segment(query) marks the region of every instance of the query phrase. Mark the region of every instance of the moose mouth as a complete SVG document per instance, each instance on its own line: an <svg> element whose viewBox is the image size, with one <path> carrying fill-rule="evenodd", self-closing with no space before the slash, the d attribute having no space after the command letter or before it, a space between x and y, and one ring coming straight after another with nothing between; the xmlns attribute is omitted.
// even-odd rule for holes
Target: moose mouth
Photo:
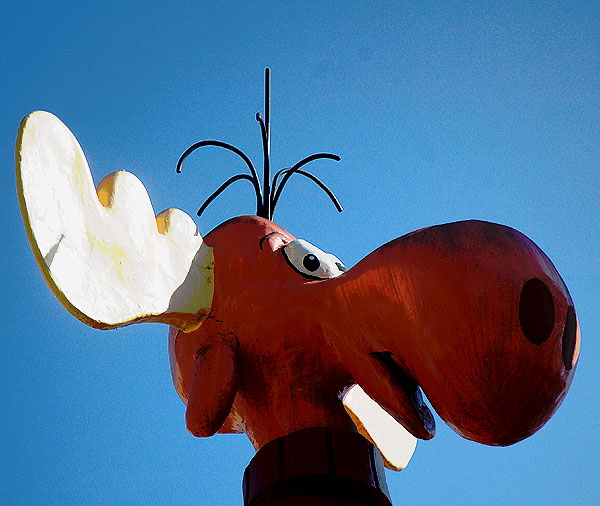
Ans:
<svg viewBox="0 0 600 506"><path fill-rule="evenodd" d="M418 383L404 371L400 365L394 360L392 352L386 351L381 352L372 352L371 354L387 371L401 390L400 396L404 395L407 399L400 399L404 405L408 399L409 411L413 411L405 414L404 419L407 424L406 428L416 436L425 439L430 439L435 433L435 421L430 409L425 403Z"/></svg>

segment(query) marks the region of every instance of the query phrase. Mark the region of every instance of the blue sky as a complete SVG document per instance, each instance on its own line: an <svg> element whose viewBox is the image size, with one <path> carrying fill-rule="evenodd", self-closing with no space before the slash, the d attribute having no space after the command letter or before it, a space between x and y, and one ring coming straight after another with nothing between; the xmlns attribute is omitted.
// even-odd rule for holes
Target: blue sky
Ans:
<svg viewBox="0 0 600 506"><path fill-rule="evenodd" d="M13 2L4 8L0 25L3 59L0 81L0 144L5 196L0 202L6 235L0 250L4 273L0 295L3 309L2 382L0 501L10 505L155 505L241 504L241 475L254 450L244 436L218 436L200 441L185 431L184 407L172 387L167 356L167 327L147 324L109 332L92 331L66 313L47 288L31 254L18 210L14 171L14 142L21 117L39 108L56 114L74 131L87 155L96 181L113 170L128 169L146 183L156 211L176 206L192 214L213 189L244 167L229 153L208 149L188 161L182 174L175 174L176 159L191 143L208 137L232 142L261 166L260 134L253 114L263 109L263 69L272 68L272 164L283 168L314 152L327 151L342 155L342 162L321 161L311 167L334 191L346 209L339 215L324 196L302 178L290 180L274 220L295 235L307 239L352 265L386 241L425 226L473 217L510 225L531 237L552 259L573 295L583 335L581 358L571 390L555 417L532 438L508 448L488 448L462 439L438 420L438 436L420 444L407 470L386 475L395 504L496 505L599 504L600 402L597 395L600 354L598 317L600 226L600 5L596 2L352 2L239 2ZM253 195L247 183L237 183L209 207L197 223L203 235L230 216L254 213Z"/></svg>

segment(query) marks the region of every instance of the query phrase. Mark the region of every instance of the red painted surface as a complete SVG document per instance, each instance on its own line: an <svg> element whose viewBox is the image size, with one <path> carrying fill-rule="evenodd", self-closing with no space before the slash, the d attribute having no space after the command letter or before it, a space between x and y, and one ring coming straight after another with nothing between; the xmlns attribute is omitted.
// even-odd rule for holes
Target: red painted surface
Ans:
<svg viewBox="0 0 600 506"><path fill-rule="evenodd" d="M340 277L324 280L310 280L291 268L281 249L295 238L273 223L258 217L239 217L222 224L205 237L205 242L215 250L214 297L209 317L197 331L187 334L171 329L170 348L174 384L187 405L187 425L192 432L202 436L231 431L246 432L257 449L276 438L313 426L354 430L339 400L339 392L354 381L417 437L428 439L434 435L433 419L426 406L415 401L414 389L419 384L440 416L462 436L489 445L509 445L529 436L541 427L560 405L573 378L580 343L571 297L553 265L535 244L514 229L484 222L470 221L425 228L384 245Z"/></svg>

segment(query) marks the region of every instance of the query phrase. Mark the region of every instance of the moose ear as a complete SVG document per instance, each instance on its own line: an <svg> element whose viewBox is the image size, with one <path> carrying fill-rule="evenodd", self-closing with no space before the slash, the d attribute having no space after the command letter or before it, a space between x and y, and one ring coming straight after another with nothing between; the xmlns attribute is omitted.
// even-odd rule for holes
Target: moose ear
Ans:
<svg viewBox="0 0 600 506"><path fill-rule="evenodd" d="M416 448L417 439L390 415L376 402L368 396L358 384L353 384L345 393L342 400L344 407L357 428L358 432L375 445L381 453L385 466L391 470L400 471L407 466Z"/></svg>
<svg viewBox="0 0 600 506"><path fill-rule="evenodd" d="M36 259L50 288L66 309L84 323L95 328L108 329L144 321L162 322L187 331L198 328L210 309L213 291L212 249L205 245L192 219L182 211L175 209L165 210L156 217L144 186L134 175L123 171L110 174L95 188L85 156L75 137L59 119L50 113L38 111L26 117L21 123L16 146L17 186L20 206L28 236Z"/></svg>

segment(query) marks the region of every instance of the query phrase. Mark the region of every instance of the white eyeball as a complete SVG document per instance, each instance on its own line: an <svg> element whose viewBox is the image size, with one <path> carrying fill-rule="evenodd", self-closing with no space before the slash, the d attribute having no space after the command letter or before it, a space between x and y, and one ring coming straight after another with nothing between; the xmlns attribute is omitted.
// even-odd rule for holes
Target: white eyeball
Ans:
<svg viewBox="0 0 600 506"><path fill-rule="evenodd" d="M286 245L283 249L284 256L290 265L299 273L306 277L313 279L328 279L338 277L347 270L343 263L334 255L324 252L315 246L306 241L301 239L297 239Z"/></svg>

